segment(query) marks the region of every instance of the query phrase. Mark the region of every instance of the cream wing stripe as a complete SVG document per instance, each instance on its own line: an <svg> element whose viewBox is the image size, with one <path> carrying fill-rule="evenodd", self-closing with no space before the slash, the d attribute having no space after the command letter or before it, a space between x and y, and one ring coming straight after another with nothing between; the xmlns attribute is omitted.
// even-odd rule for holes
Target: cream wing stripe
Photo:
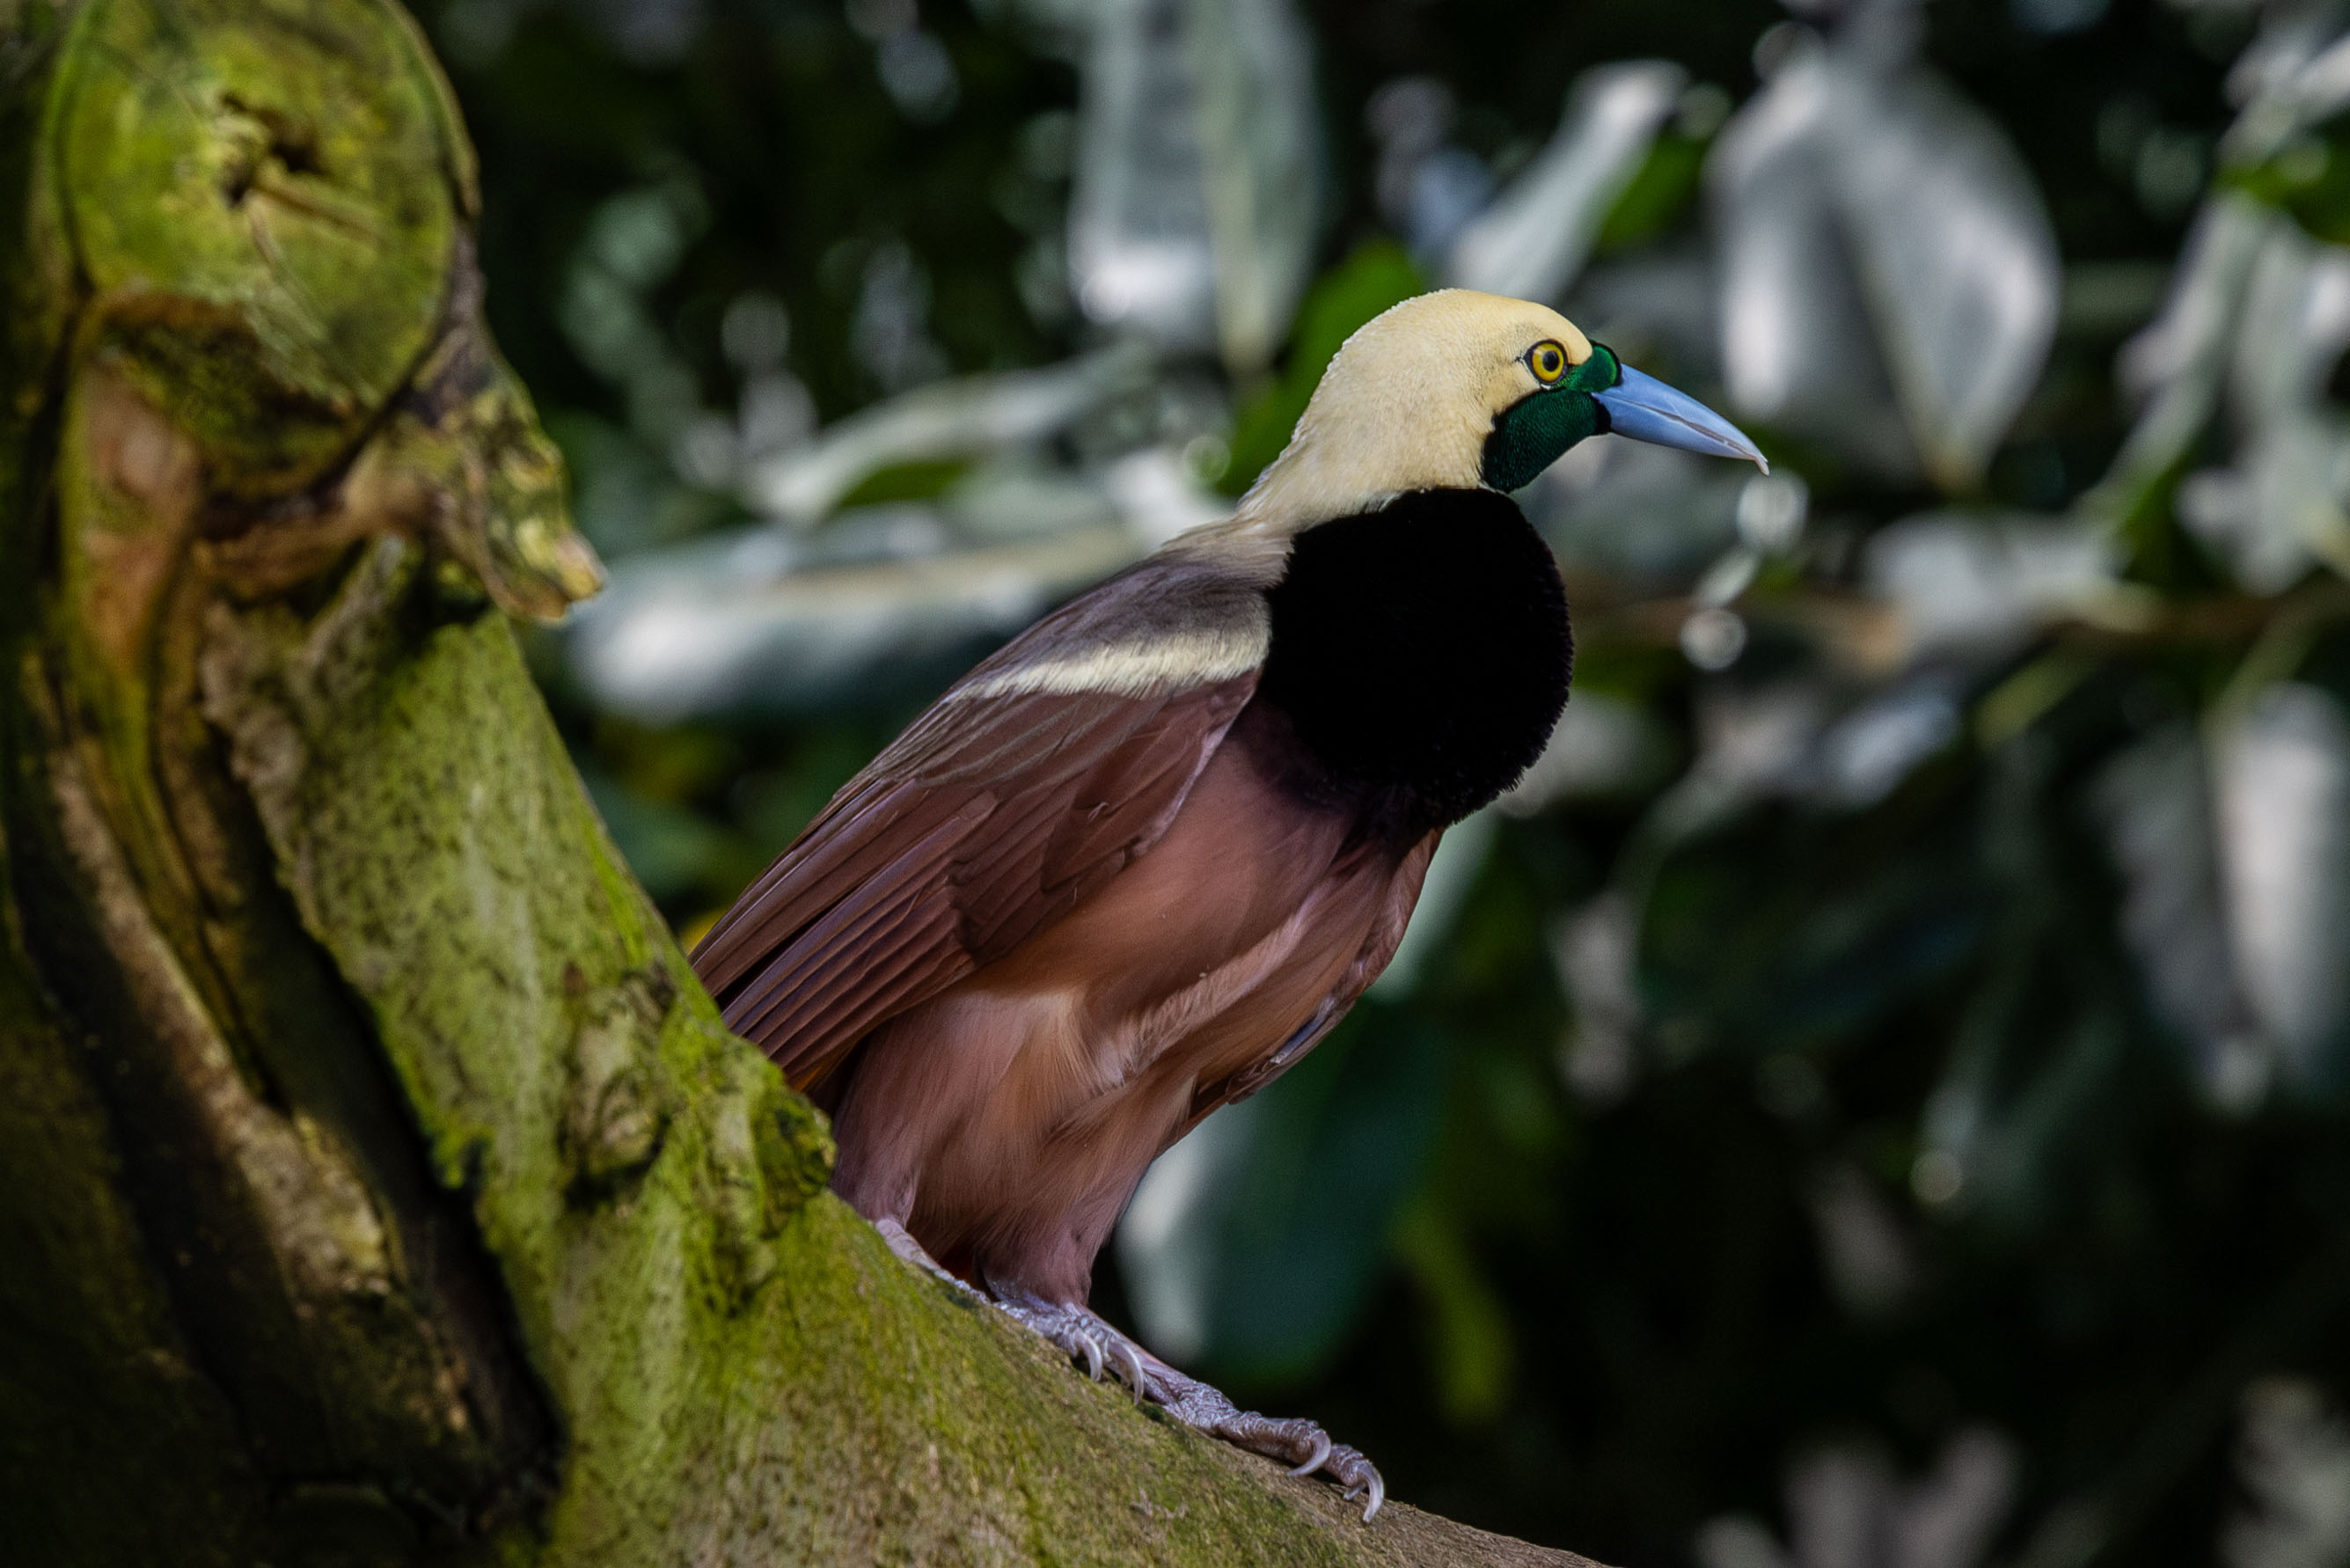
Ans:
<svg viewBox="0 0 2350 1568"><path fill-rule="evenodd" d="M1136 696L1217 682L1247 674L1261 666L1270 643L1270 628L1261 620L1253 624L1197 628L1144 642L1128 642L1073 649L972 682L951 693L948 700L975 700L1028 694L1107 694Z"/></svg>

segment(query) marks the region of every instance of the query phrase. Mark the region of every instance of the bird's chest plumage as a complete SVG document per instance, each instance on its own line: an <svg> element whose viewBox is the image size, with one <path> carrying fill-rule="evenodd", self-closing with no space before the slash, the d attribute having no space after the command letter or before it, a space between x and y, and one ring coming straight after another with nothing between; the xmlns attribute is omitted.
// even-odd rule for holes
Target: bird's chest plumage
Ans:
<svg viewBox="0 0 2350 1568"><path fill-rule="evenodd" d="M1272 640L1252 716L1234 734L1263 750L1285 785L1314 803L1354 813L1364 830L1407 840L1465 816L1505 791L1541 753L1566 700L1573 652L1565 595L1552 554L1511 500L1490 491L1428 491L1403 495L1381 510L1311 527L1295 541L1284 577L1271 592Z"/></svg>

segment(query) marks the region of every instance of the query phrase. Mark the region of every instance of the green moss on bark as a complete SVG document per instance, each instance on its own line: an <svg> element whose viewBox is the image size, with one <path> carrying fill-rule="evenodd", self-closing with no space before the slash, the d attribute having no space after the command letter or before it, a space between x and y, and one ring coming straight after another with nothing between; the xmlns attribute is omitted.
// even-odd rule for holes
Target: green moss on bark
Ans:
<svg viewBox="0 0 2350 1568"><path fill-rule="evenodd" d="M216 487L230 493L276 494L311 482L348 449L353 424L386 404L422 356L440 315L464 192L451 177L463 143L438 75L411 33L379 7L299 0L95 0L79 18L59 88L52 149L79 265L100 305L91 325L119 345L148 395L204 445Z"/></svg>
<svg viewBox="0 0 2350 1568"><path fill-rule="evenodd" d="M825 1121L718 1014L594 815L525 670L504 613L550 614L595 585L595 564L563 516L559 466L483 331L467 236L472 169L442 83L405 16L375 0L90 0L79 12L0 4L0 124L40 129L0 157L12 360L0 472L0 560L22 570L0 594L8 834L0 950L0 1330L42 1355L0 1371L0 1503L48 1562L492 1562L528 1565L858 1562L1230 1564L1575 1563L1393 1507L1367 1529L1334 1492L1142 1411L985 1305L905 1266L825 1189L833 1152Z"/></svg>

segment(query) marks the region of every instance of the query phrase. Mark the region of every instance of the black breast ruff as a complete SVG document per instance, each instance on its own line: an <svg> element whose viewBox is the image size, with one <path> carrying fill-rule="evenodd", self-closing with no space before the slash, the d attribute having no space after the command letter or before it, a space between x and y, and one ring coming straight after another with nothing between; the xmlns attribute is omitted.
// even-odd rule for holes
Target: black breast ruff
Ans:
<svg viewBox="0 0 2350 1568"><path fill-rule="evenodd" d="M1511 499L1490 490L1437 490L1407 493L1381 509L1309 527L1295 542L1284 577L1270 593L1273 639L1255 701L1284 714L1303 753L1294 783L1321 803L1363 810L1374 825L1409 836L1459 820L1504 792L1540 753L1566 701L1573 653L1565 596L1552 553Z"/></svg>

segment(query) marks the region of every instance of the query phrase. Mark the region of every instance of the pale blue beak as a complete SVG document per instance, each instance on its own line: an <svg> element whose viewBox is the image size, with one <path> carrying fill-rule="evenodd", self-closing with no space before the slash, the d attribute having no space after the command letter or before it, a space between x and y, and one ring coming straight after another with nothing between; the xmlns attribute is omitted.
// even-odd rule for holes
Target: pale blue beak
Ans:
<svg viewBox="0 0 2350 1568"><path fill-rule="evenodd" d="M1615 387L1592 394L1606 410L1612 432L1637 440L1699 453L1752 461L1767 475L1770 464L1755 444L1726 420L1690 397L1642 372L1619 363L1620 379Z"/></svg>

